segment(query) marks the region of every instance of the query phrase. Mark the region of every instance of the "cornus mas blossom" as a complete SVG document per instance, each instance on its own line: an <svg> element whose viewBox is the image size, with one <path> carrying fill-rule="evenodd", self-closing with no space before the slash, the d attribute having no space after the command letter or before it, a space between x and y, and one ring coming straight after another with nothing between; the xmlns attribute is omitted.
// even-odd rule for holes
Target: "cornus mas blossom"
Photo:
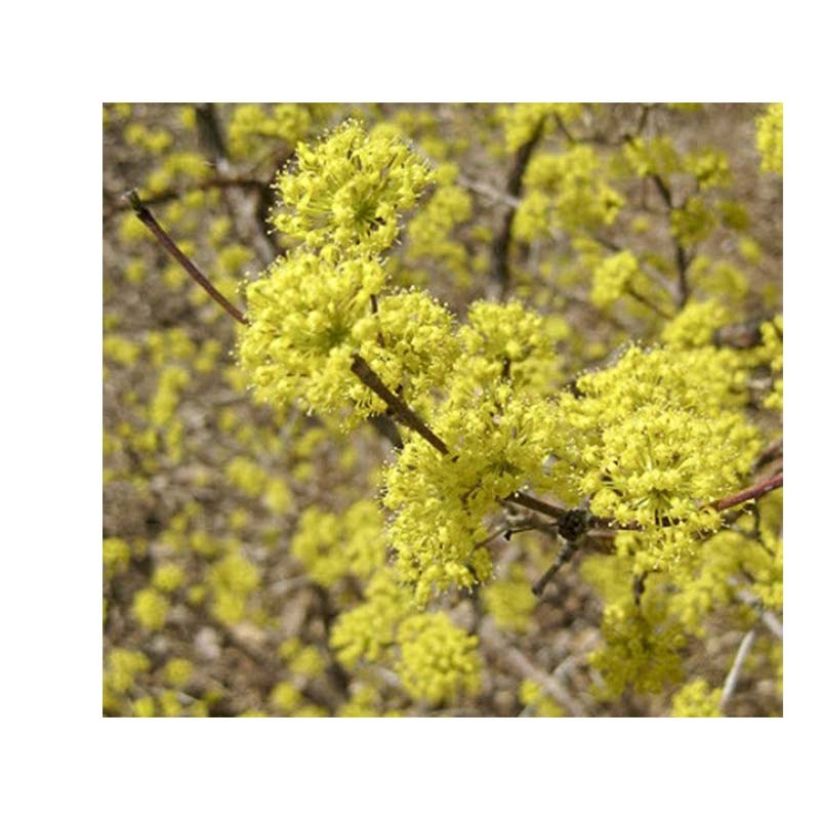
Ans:
<svg viewBox="0 0 820 820"><path fill-rule="evenodd" d="M228 518L238 537L216 538L199 523L194 502L163 533L161 542L179 553L189 548L208 563L197 585L182 560L163 558L149 584L133 594L129 611L144 635L173 625L182 595L216 624L270 626L260 602L268 584L253 551L275 541L300 570L273 586L308 583L322 604L324 646L316 633L280 644L288 679L272 683L267 706L281 714L385 714L391 689L428 709L464 703L486 688L485 635L480 607L506 635L531 636L544 625L538 599L559 566L578 557L573 571L600 594L600 634L589 659L601 698L615 699L628 690L652 695L683 683L687 642L704 637L710 617L738 602L736 587L743 584L745 618L782 607L780 513L776 465L767 486L760 465L771 464L771 415L782 408L782 316L751 323L741 345L722 341L750 288L740 261L707 256L700 247L714 232L729 231L750 266L762 257L742 204L730 198L734 157L705 147L683 153L670 137L642 127L648 111L601 147L589 122L594 106L534 104L494 108L488 120L497 131L494 150L518 169L506 192L469 178L457 161L463 144L437 139L434 120L399 117L370 129L353 119L311 141L335 117L332 106L238 106L227 133L232 156L263 161L268 139L293 155L276 177L276 199L269 216L279 254L256 281L238 288L238 275L253 256L212 225L217 290L247 306L230 312L239 321L235 362L223 379L274 408L274 424L262 432L239 421L233 407L219 409L218 425L244 447L230 456L224 478L241 501ZM173 330L144 346L159 375L145 414L150 429L124 423L105 446L181 462L185 445L179 411L199 373L214 369L214 342L197 343ZM139 696L133 711L173 713L180 706L142 694L142 663L118 661L124 679L106 688L109 705ZM719 691L711 678L682 687L672 707L675 714L718 714ZM529 677L528 668L517 699L534 714L577 713ZM105 550L106 582L124 576L145 547L108 537ZM164 163L150 190L159 196L177 180L208 181L191 156ZM478 286L502 247L512 274L499 302ZM274 522L262 545L244 539L250 501L262 499ZM144 350L124 335L107 337L106 360L114 367L132 367ZM351 680L339 704L317 705L306 692L333 669L338 680ZM776 171L777 109L771 108L758 122L764 168ZM205 196L170 211L183 223ZM412 135L440 165L421 157L401 134ZM179 291L183 270L175 266L164 278ZM571 304L593 319L577 329ZM505 224L508 245L497 242L495 221ZM755 517L741 506L743 498L755 500ZM367 421L389 440L377 443Z"/></svg>
<svg viewBox="0 0 820 820"><path fill-rule="evenodd" d="M394 465L386 469L384 505L394 512L388 532L400 581L411 584L419 606L452 585L469 588L493 577L485 520L509 496L524 486L547 491L571 506L586 500L591 514L625 529L617 548L633 556L636 571L664 568L697 548L697 534L718 528L719 514L704 504L738 486L760 450L756 431L733 406L739 402L733 388L741 377L735 354L708 346L686 351L631 349L611 368L579 378L575 394L555 390L560 367L546 319L514 302L504 305L476 302L457 334L449 312L421 292L390 292L386 271L369 253L384 250L398 229L397 214L413 205L429 175L404 145L392 138L368 137L359 125L350 122L314 149L300 144L297 167L279 181L288 210L277 217L277 225L305 242L248 289L249 326L240 339L240 360L260 395L280 405L293 400L317 412L343 412L362 419L386 408L350 368L353 355L362 357L388 388L410 398L427 414L438 445L417 432L409 436ZM596 271L592 300L602 305L616 298L639 271L635 255L626 251L606 258ZM665 142L644 150L643 172L666 167ZM545 159L532 165L531 180L566 175L560 162L548 172ZM697 169L721 168L701 157ZM325 250L334 247L334 263Z"/></svg>
<svg viewBox="0 0 820 820"><path fill-rule="evenodd" d="M419 606L454 584L468 589L493 577L484 518L505 498L524 486L548 490L570 506L586 498L591 514L631 530L617 542L635 557L636 570L657 569L693 549L697 533L718 528L719 515L704 504L736 487L753 463L760 442L741 414L733 411L734 355L706 347L687 352L631 349L613 367L578 379L575 396L554 390L559 367L545 320L518 304L475 303L458 335L448 311L421 293L397 292L376 301L388 283L382 266L362 250L383 249L380 221L361 221L350 231L352 211L331 204L344 188L343 203L355 196L392 219L415 200L424 176L406 148L390 140L369 139L357 124L348 124L317 148L299 147L299 168L281 181L294 212L313 216L296 224L285 212L277 220L303 237L306 246L333 241L340 255L335 264L298 247L248 291L250 325L240 344L240 359L261 394L278 404L294 400L318 411L345 411L365 417L385 408L350 369L353 355L361 356L391 390L403 392L425 410L442 446L434 447L421 435L412 435L385 477L384 505L395 513L388 532L400 579L413 586ZM637 259L628 251L607 258L597 270L593 301L603 304L616 298L638 272Z"/></svg>
<svg viewBox="0 0 820 820"><path fill-rule="evenodd" d="M307 248L320 249L323 254L332 256L334 249L355 250L362 253L378 253L387 249L397 238L399 214L415 204L422 190L431 180L431 171L404 143L389 135L367 136L359 123L351 121L317 145L298 144L296 152L299 171L282 175L278 182L285 211L275 218L275 227L301 240Z"/></svg>

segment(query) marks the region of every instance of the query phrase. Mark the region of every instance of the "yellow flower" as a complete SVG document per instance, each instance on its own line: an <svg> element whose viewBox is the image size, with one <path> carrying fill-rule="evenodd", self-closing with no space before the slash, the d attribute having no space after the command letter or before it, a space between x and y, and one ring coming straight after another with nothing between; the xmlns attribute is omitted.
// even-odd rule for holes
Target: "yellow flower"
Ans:
<svg viewBox="0 0 820 820"><path fill-rule="evenodd" d="M302 240L308 247L330 252L328 246L368 253L378 253L389 247L397 237L400 213L413 207L422 191L432 178L432 172L402 141L383 133L367 134L360 123L352 121L342 126L317 145L299 144L296 152L299 170L281 175L278 185L286 211L275 218L275 228Z"/></svg>
<svg viewBox="0 0 820 820"><path fill-rule="evenodd" d="M783 174L783 105L774 103L768 106L763 114L757 118L757 147L761 157L761 171Z"/></svg>
<svg viewBox="0 0 820 820"><path fill-rule="evenodd" d="M398 642L401 654L397 670L404 686L411 697L435 704L454 702L461 693L476 694L480 687L481 664L476 648L479 640L454 625L444 613L426 613L410 617L401 624L398 633Z"/></svg>

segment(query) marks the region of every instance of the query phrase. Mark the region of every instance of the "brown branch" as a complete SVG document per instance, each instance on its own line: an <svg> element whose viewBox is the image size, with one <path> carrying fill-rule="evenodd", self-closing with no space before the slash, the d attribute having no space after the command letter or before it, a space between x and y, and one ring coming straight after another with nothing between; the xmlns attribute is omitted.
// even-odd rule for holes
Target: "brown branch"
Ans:
<svg viewBox="0 0 820 820"><path fill-rule="evenodd" d="M735 494L728 496L706 505L720 511L742 504L750 500L755 500L783 486L783 473L781 472Z"/></svg>
<svg viewBox="0 0 820 820"><path fill-rule="evenodd" d="M210 281L178 246L161 226L148 208L143 203L135 189L126 194L127 200L139 219L151 232L163 248L182 266L195 282L207 292L209 296L237 321L243 324L248 324L247 318L216 289Z"/></svg>
<svg viewBox="0 0 820 820"><path fill-rule="evenodd" d="M532 592L537 598L541 597L547 585L558 572L572 557L579 547L578 541L566 541L559 552L554 562L535 584L532 587Z"/></svg>
<svg viewBox="0 0 820 820"><path fill-rule="evenodd" d="M633 286L628 286L625 292L637 301L661 317L667 320L671 320L672 316L668 313L652 302L647 298L639 293Z"/></svg>
<svg viewBox="0 0 820 820"><path fill-rule="evenodd" d="M212 177L192 186L182 189L167 189L145 197L142 201L143 205L148 206L161 204L181 198L190 193L215 189L242 188L262 191L267 187L265 183L259 180L241 176L233 176L231 177ZM126 210L131 206L127 199L121 198L107 209L105 216L109 217L116 213Z"/></svg>
<svg viewBox="0 0 820 820"><path fill-rule="evenodd" d="M755 500L783 486L783 473L779 472L735 494L704 504L703 508L712 508L719 512L744 503L750 500ZM504 500L551 517L558 520L564 519L572 510L539 499L519 492L510 495ZM614 537L618 531L642 531L643 527L635 522L620 524L613 519L590 516L587 520L587 534L596 538ZM663 527L673 526L677 521L663 517L658 523Z"/></svg>
<svg viewBox="0 0 820 820"><path fill-rule="evenodd" d="M363 384L379 396L397 420L420 435L442 455L450 455L450 449L409 406L405 401L388 387L377 374L359 354L354 354L351 369ZM518 491L502 500L560 519L566 515L568 510L537 498L523 492Z"/></svg>
<svg viewBox="0 0 820 820"><path fill-rule="evenodd" d="M650 177L661 196L665 204L670 211L674 209L673 199L670 189L660 175L654 172Z"/></svg>
<svg viewBox="0 0 820 820"><path fill-rule="evenodd" d="M255 204L231 190L225 191L225 202L237 228L247 242L252 244L259 256L266 264L271 262L273 258L281 253L274 235L268 230L267 213L272 202L270 185L263 183L257 187L258 198ZM195 106L196 121L200 144L204 152L211 158L219 174L226 177L234 176L234 172L216 105L212 103L202 103Z"/></svg>
<svg viewBox="0 0 820 820"><path fill-rule="evenodd" d="M633 140L640 136L643 132L648 122L649 115L653 107L653 104L642 104L640 117L638 123L634 132L629 132L623 135L621 139L622 142Z"/></svg>
<svg viewBox="0 0 820 820"><path fill-rule="evenodd" d="M493 272L500 285L502 295L506 294L510 284L509 252L512 241L512 227L516 212L516 208L510 206L505 212L501 230L499 234L492 243ZM530 140L518 149L506 186L506 195L519 200L523 185L523 177L534 150L541 136L543 125L543 119L537 126Z"/></svg>
<svg viewBox="0 0 820 820"><path fill-rule="evenodd" d="M684 248L677 240L675 246L676 255L675 256L678 275L678 308L681 309L686 305L690 295L690 288L687 276L688 268L692 258L687 255Z"/></svg>
<svg viewBox="0 0 820 820"><path fill-rule="evenodd" d="M387 406L397 420L420 435L439 452L444 455L449 455L449 450L447 446L421 419L405 402L388 387L359 354L354 354L351 369L363 384L375 393Z"/></svg>
<svg viewBox="0 0 820 820"><path fill-rule="evenodd" d="M227 149L222 127L219 121L214 103L198 103L194 105L195 121L198 136L201 147L206 154L214 158L221 159L227 158Z"/></svg>
<svg viewBox="0 0 820 820"><path fill-rule="evenodd" d="M576 139L569 130L560 114L554 111L554 120L557 127L568 142L573 145L578 141Z"/></svg>
<svg viewBox="0 0 820 820"><path fill-rule="evenodd" d="M505 501L512 503L557 519L561 518L567 511L567 509L542 500L521 492L515 492L508 496Z"/></svg>
<svg viewBox="0 0 820 820"><path fill-rule="evenodd" d="M678 309L684 308L690 296L690 288L687 276L688 269L693 257L687 254L685 248L678 240L674 238L675 252L675 261L678 277ZM669 213L676 210L673 199L671 189L659 174L653 173L650 177L664 202Z"/></svg>

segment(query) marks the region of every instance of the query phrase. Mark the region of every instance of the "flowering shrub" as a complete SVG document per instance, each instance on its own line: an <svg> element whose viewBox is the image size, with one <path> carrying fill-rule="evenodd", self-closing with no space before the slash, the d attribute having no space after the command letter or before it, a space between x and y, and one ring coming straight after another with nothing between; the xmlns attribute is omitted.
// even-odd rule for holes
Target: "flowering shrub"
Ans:
<svg viewBox="0 0 820 820"><path fill-rule="evenodd" d="M781 688L783 355L778 221L770 217L782 167L782 108L749 106L581 105L425 106L255 105L105 106L106 167L119 177L139 166L139 193L107 199L105 357L106 394L104 564L106 652L103 707L110 715L250 715L337 716L436 714L778 714ZM721 138L690 151L693 136L705 128Z"/></svg>

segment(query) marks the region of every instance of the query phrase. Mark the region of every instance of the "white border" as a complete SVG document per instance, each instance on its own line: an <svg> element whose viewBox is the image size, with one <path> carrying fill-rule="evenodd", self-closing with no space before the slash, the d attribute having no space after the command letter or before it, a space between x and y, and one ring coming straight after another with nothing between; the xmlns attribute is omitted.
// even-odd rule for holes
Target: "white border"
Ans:
<svg viewBox="0 0 820 820"><path fill-rule="evenodd" d="M651 3L498 4L380 3L160 3L143 0L126 4L18 4L3 13L4 149L3 357L5 369L3 440L7 527L3 527L3 681L6 817L71 815L247 817L260 811L295 816L444 816L449 813L504 817L526 812L641 817L771 816L809 794L809 773L817 711L817 534L813 519L816 464L817 190L818 124L813 83L816 28L808 16L789 15L785 4ZM693 721L644 720L104 721L100 718L99 566L101 385L100 104L103 100L351 100L786 100L786 269L788 501L786 505L787 571L786 719L779 720Z"/></svg>

